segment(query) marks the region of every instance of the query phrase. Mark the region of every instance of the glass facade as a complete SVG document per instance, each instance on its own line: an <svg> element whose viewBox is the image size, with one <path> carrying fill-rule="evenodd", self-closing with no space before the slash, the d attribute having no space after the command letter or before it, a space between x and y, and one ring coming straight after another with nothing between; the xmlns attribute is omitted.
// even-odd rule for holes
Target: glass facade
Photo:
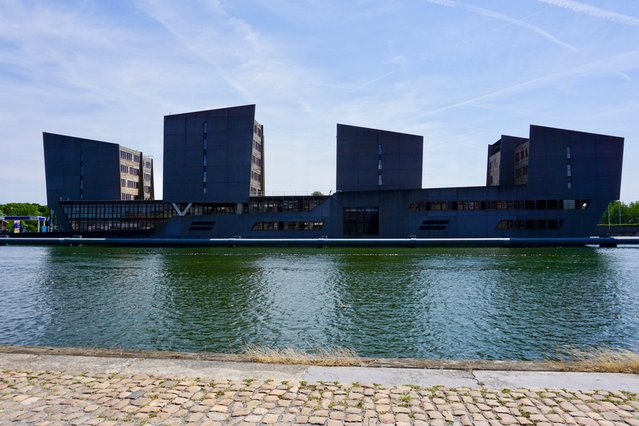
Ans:
<svg viewBox="0 0 639 426"><path fill-rule="evenodd" d="M311 210L321 203L327 197L321 196L304 196L300 197L264 197L254 198L248 203L174 203L150 200L144 201L61 201L60 204L73 232L132 231L149 230L160 226L171 218L178 216L207 216L214 215L283 212L306 212ZM318 230L322 228L324 222L279 222L256 222L253 228L257 230L279 230L284 229L295 230Z"/></svg>
<svg viewBox="0 0 639 426"><path fill-rule="evenodd" d="M379 207L359 207L355 208L347 207L343 209L343 232L345 236L370 236L379 235Z"/></svg>

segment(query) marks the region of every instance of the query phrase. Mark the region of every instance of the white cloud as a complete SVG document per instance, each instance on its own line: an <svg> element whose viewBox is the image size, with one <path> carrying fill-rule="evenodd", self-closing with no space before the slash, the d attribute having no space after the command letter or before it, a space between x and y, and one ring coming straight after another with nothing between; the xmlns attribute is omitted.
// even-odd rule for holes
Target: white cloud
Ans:
<svg viewBox="0 0 639 426"><path fill-rule="evenodd" d="M527 29L536 33L556 44L575 52L579 52L579 49L561 40L539 27L520 19L513 18L504 14L487 9L461 3L450 0L425 0L431 3L449 7L458 8L502 21Z"/></svg>
<svg viewBox="0 0 639 426"><path fill-rule="evenodd" d="M625 25L635 26L639 26L639 19L635 17L603 9L577 1L571 0L537 0L537 1L551 5L571 10L575 12L582 13L595 17L609 20L615 22L621 23Z"/></svg>

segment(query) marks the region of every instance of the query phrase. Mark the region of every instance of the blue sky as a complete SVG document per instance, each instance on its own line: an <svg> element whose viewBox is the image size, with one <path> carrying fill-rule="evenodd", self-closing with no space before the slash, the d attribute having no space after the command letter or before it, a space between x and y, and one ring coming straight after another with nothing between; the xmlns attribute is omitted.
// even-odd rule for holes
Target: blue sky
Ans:
<svg viewBox="0 0 639 426"><path fill-rule="evenodd" d="M257 104L257 120L265 125L267 194L327 191L335 188L335 126L337 122L424 135L424 187L484 185L487 146L504 134L527 137L530 123L626 137L621 200L639 200L639 1L633 0L289 0L244 0L34 1L0 0L0 189L0 202L46 202L41 132L46 131L119 143L155 156L157 197L161 197L163 116L167 114L253 103Z"/></svg>

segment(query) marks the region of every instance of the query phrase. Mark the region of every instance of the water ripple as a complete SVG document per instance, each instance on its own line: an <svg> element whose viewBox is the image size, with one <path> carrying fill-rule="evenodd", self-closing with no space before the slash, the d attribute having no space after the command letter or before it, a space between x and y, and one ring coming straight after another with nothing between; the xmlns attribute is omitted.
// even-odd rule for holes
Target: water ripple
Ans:
<svg viewBox="0 0 639 426"><path fill-rule="evenodd" d="M554 356L568 348L612 347L639 350L639 267L636 249L384 249L150 249L79 247L0 247L0 340L1 344L134 348L158 350L238 352L251 345L312 350L338 346L350 348L365 356L486 359L538 359Z"/></svg>

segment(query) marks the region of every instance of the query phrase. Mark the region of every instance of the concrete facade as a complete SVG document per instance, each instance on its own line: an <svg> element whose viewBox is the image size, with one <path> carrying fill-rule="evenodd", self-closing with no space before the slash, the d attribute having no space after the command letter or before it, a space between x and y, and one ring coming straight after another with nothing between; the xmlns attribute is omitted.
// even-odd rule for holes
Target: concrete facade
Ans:
<svg viewBox="0 0 639 426"><path fill-rule="evenodd" d="M246 202L250 196L264 195L264 133L263 126L255 121L255 105L242 106L164 116L164 178L163 182L164 200L171 201L218 202Z"/></svg>
<svg viewBox="0 0 639 426"><path fill-rule="evenodd" d="M414 135L340 124L337 124L337 164L336 187L337 191L362 191L412 189L422 188L423 137Z"/></svg>

